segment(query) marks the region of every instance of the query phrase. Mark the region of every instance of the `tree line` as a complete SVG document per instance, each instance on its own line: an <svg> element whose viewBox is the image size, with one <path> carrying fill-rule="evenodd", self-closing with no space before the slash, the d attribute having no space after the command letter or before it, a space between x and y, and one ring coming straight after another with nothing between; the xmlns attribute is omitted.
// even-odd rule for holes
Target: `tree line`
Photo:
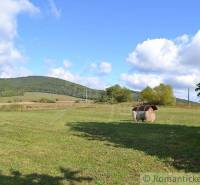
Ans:
<svg viewBox="0 0 200 185"><path fill-rule="evenodd" d="M176 99L174 96L172 87L170 85L160 84L160 85L153 88L149 87L147 87L140 92L138 97L138 101L140 101L146 103L160 105L173 105L176 103ZM105 90L104 94L102 94L98 100L100 102L105 102L116 103L133 101L134 92L124 87L122 87L118 85L115 85L110 87Z"/></svg>
<svg viewBox="0 0 200 185"><path fill-rule="evenodd" d="M174 96L172 87L169 85L161 84L156 87L152 88L151 87L147 87L140 92L135 92L125 87L119 86L121 85L116 85L109 87L104 90L97 90L88 88L78 84L55 78L47 77L35 76L25 77L9 79L0 79L0 96L17 96L22 95L26 92L40 92L58 94L67 95L71 96L86 99L86 88L87 90L87 95L88 99L92 99L98 102L104 102L115 103L135 101L137 96L137 101L141 101L147 103L155 104L160 105L172 105L176 103L176 99ZM198 87L200 91L200 83Z"/></svg>

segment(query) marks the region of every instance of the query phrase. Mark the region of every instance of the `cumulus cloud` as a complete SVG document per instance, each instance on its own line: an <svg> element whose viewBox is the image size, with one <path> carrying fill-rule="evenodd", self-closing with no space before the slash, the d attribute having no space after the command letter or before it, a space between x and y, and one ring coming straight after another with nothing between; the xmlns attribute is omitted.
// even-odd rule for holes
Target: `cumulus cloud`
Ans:
<svg viewBox="0 0 200 185"><path fill-rule="evenodd" d="M25 76L32 75L32 72L26 68L22 66L9 65L7 64L5 65L1 65L0 72L0 78L9 78L16 77Z"/></svg>
<svg viewBox="0 0 200 185"><path fill-rule="evenodd" d="M125 73L123 74L121 74L121 80L125 81L128 86L133 87L134 87L135 90L139 90L145 88L147 86L154 87L158 85L162 82L162 78L157 76L158 75L150 74L130 74L130 75Z"/></svg>
<svg viewBox="0 0 200 185"><path fill-rule="evenodd" d="M176 75L176 74L169 76L167 76L163 81L167 83L172 85L174 87L178 89L190 88L194 88L194 86L198 83L200 79L198 78L198 74L194 73L190 74L180 75Z"/></svg>
<svg viewBox="0 0 200 185"><path fill-rule="evenodd" d="M6 41L0 41L0 65L3 64L19 61L22 61L23 59L23 57L19 50L16 48L15 47L13 42L12 41L8 41L4 40Z"/></svg>
<svg viewBox="0 0 200 185"><path fill-rule="evenodd" d="M194 91L195 85L199 82L200 66L200 30L192 36L185 34L178 37L172 40L165 38L152 39L148 39L143 42L138 44L135 49L131 52L127 58L128 63L130 63L132 67L132 73L122 74L120 79L125 82L129 86L136 89L138 88L142 88L147 85L153 86L159 82L167 83L173 86L176 92L180 95L180 91L185 92L185 89L189 87Z"/></svg>
<svg viewBox="0 0 200 185"><path fill-rule="evenodd" d="M50 76L64 79L72 82L76 82L79 81L79 75L76 75L72 73L68 70L67 70L63 67L59 67L57 68L53 68L49 69L48 77L49 76Z"/></svg>
<svg viewBox="0 0 200 185"><path fill-rule="evenodd" d="M20 66L19 63L20 62L24 61L24 57L23 55L15 45L15 40L14 40L17 35L17 18L18 14L25 12L30 14L34 14L39 12L39 9L30 2L31 1L25 0L2 0L0 4L0 66L1 70L0 71L0 76L3 77L10 77L28 74L27 73L28 70L25 70L24 67Z"/></svg>
<svg viewBox="0 0 200 185"><path fill-rule="evenodd" d="M112 70L112 65L110 63L106 62L101 62L99 66L99 69L100 73L105 74L109 74Z"/></svg>
<svg viewBox="0 0 200 185"><path fill-rule="evenodd" d="M170 70L174 71L176 65L178 65L178 49L175 43L172 41L165 39L154 39L152 40L147 40L140 44L138 44L133 52L129 54L129 56L127 59L134 67L142 71L154 71L152 72L161 71Z"/></svg>
<svg viewBox="0 0 200 185"><path fill-rule="evenodd" d="M16 17L19 13L23 12L27 12L31 14L33 14L39 12L39 9L33 5L30 1L26 0L2 0L0 4L0 18L1 16L0 23L0 40L11 40L16 36L17 32L17 24Z"/></svg>
<svg viewBox="0 0 200 185"><path fill-rule="evenodd" d="M61 14L61 10L57 8L56 4L55 4L54 0L48 0L49 5L50 9L52 15L58 19L59 17L60 19Z"/></svg>
<svg viewBox="0 0 200 185"><path fill-rule="evenodd" d="M79 81L80 83L88 87L90 87L94 89L104 89L108 86L107 85L102 79L97 76L94 76L90 77L85 77Z"/></svg>
<svg viewBox="0 0 200 185"><path fill-rule="evenodd" d="M69 59L64 59L63 64L65 68L70 68L72 65L71 61L67 60Z"/></svg>
<svg viewBox="0 0 200 185"><path fill-rule="evenodd" d="M99 75L106 75L110 74L112 70L112 66L111 63L107 62L103 62L105 61L98 63L92 63L89 65L89 69Z"/></svg>
<svg viewBox="0 0 200 185"><path fill-rule="evenodd" d="M88 72L86 72L83 68L83 71L80 76L80 74L71 72L72 71L68 68L71 67L71 62L67 60L64 60L63 65L58 67L53 67L49 68L48 73L47 75L53 77L59 78L76 83L87 86L88 87L96 89L104 89L108 86L107 85L101 77L97 76L88 76Z"/></svg>

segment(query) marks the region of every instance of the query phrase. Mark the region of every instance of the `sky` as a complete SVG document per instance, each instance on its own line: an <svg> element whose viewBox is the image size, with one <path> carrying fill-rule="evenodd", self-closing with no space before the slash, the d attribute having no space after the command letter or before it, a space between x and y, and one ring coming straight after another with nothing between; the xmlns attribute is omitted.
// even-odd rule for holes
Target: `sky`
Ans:
<svg viewBox="0 0 200 185"><path fill-rule="evenodd" d="M196 85L200 80L199 76L200 72L200 1L196 0L185 1L179 0L168 0L166 1L154 0L44 0L0 0L0 78L5 78L34 75L58 77L66 80L85 85L92 88L99 89L103 89L116 83L134 90L141 90L147 86L154 87L161 83L165 83L172 86L177 97L183 98L187 98L187 88L190 88L192 100L199 101L194 90Z"/></svg>

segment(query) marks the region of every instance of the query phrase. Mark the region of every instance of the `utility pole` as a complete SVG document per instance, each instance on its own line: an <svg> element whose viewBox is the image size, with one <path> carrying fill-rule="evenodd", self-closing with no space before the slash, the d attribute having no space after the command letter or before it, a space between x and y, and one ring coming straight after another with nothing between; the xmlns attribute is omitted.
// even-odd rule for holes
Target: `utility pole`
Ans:
<svg viewBox="0 0 200 185"><path fill-rule="evenodd" d="M190 105L190 88L188 88L188 105Z"/></svg>

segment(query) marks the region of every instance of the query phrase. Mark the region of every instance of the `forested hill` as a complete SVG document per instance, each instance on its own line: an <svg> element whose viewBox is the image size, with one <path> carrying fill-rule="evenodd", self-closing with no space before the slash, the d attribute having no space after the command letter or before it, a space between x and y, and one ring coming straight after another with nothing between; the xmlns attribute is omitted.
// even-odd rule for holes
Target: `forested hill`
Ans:
<svg viewBox="0 0 200 185"><path fill-rule="evenodd" d="M0 81L0 96L12 96L23 95L25 91L26 92L43 92L57 94L67 95L76 97L81 98L85 98L86 94L86 87L78 84L67 81L60 79L51 77L37 76L30 76L28 77L8 78L1 78ZM101 95L101 93L104 91L87 88L87 94L89 99L94 99Z"/></svg>
<svg viewBox="0 0 200 185"><path fill-rule="evenodd" d="M105 91L88 88L84 86L64 80L56 78L51 77L39 76L29 76L29 77L7 78L0 78L0 96L15 96L22 95L26 92L42 92L55 94L66 95L81 98L85 98L86 96L86 90L87 88L87 93L88 99L95 99L101 96ZM139 92L135 91L132 91L134 100L137 101L139 97ZM177 102L185 104L187 103L187 101L182 99L176 98ZM190 103L195 103L196 105L196 102L192 102Z"/></svg>

